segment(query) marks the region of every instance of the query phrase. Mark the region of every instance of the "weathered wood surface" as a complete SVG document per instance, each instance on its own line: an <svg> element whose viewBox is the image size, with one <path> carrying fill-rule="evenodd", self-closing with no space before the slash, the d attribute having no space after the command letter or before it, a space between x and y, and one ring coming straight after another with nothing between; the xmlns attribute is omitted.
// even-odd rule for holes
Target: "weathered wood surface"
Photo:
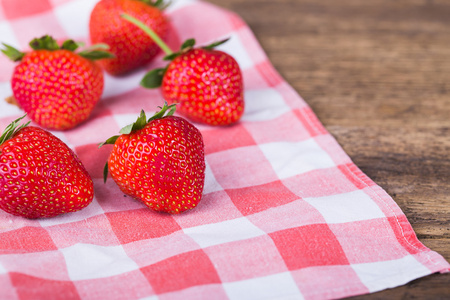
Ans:
<svg viewBox="0 0 450 300"><path fill-rule="evenodd" d="M407 216L421 241L427 246L450 260L450 1L444 0L373 0L369 1L349 0L209 0L213 3L237 12L250 26L275 67L280 73L310 105L324 125L361 169L392 196ZM404 286L355 298L364 299L450 299L450 274L440 274L418 279Z"/></svg>

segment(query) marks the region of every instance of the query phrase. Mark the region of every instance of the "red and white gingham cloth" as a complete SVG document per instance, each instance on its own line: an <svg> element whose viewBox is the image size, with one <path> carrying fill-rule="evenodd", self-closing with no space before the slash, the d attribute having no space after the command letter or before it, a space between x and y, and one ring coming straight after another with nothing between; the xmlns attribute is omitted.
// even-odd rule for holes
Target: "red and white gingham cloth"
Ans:
<svg viewBox="0 0 450 300"><path fill-rule="evenodd" d="M275 71L247 25L236 15L207 3L175 0L166 12L174 27L168 42L175 50L184 39L194 37L200 45L231 36L230 41L219 48L236 57L244 73L246 110L241 122L231 127L197 126L203 133L206 150L206 181L203 199L197 209L175 216L153 212L137 201L123 195L111 179L104 185L101 172L112 146L97 147L98 143L117 133L121 127L134 121L142 108L151 114L163 102L160 92L139 87L139 81L147 70L163 65L162 54L150 65L126 76L115 78L107 75L104 95L89 120L73 130L54 133L75 150L94 180L95 196L93 203L82 211L42 220L29 220L0 212L0 299L264 299L268 298L299 299L337 298L373 292L396 286L435 272L447 272L450 266L443 258L420 243L404 214L389 195L359 170L318 120L308 105ZM96 0L0 0L0 41L25 50L31 38L49 34L58 39L70 38L88 42L88 18ZM15 64L0 56L0 99L12 94L9 81ZM0 106L0 122L1 128L24 113L18 109L2 102Z"/></svg>

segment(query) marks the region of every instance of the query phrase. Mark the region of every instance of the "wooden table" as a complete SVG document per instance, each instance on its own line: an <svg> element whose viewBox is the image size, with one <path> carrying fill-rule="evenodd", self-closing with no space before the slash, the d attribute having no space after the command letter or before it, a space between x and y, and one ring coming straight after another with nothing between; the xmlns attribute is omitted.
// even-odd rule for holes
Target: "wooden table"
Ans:
<svg viewBox="0 0 450 300"><path fill-rule="evenodd" d="M426 246L438 252L450 261L450 8L450 1L444 0L367 0L209 0L213 3L237 12L250 26L275 67L280 73L310 105L324 125L361 169L392 196L407 216L419 238ZM418 279L404 286L368 295L356 297L362 299L442 299L450 297L450 274L440 274Z"/></svg>

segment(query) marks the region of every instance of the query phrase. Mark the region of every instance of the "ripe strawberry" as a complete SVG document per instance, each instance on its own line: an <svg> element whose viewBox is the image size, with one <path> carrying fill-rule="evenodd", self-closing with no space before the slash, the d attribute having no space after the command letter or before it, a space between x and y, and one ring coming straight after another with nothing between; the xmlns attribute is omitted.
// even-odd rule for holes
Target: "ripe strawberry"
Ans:
<svg viewBox="0 0 450 300"><path fill-rule="evenodd" d="M124 12L142 20L146 25L150 27L161 36L165 37L168 29L168 23L162 12L165 6L162 0L155 1L145 0L101 0L96 5L91 13L89 26L90 30L90 38L93 43L107 43L110 47L110 51L117 57L112 59L106 59L99 62L106 71L113 75L118 75L130 71L151 61L159 52L159 48L152 39L130 23L123 20L120 16Z"/></svg>
<svg viewBox="0 0 450 300"><path fill-rule="evenodd" d="M52 217L60 214L77 211L87 206L92 202L94 194L93 183L89 175L73 151L59 139L45 130L31 126L27 127L28 123L17 127L22 117L12 122L5 130L0 139L0 208L11 214L28 218Z"/></svg>
<svg viewBox="0 0 450 300"><path fill-rule="evenodd" d="M140 84L147 88L154 88L162 85L162 93L165 100L169 103L179 103L177 110L192 121L212 125L228 125L236 122L240 119L244 112L243 80L239 65L233 57L221 51L212 49L225 42L225 40L200 48L194 48L195 40L191 39L182 44L180 52L173 53L161 40L157 42L167 55L164 60L172 60L166 68L156 69L147 73ZM144 30L149 31L142 22L130 16L123 15L123 17Z"/></svg>
<svg viewBox="0 0 450 300"><path fill-rule="evenodd" d="M202 136L199 130L185 119L172 115L176 109L174 105L168 106L166 102L161 110L147 121L143 110L136 122L123 128L120 132L122 135L113 137L99 145L110 144L115 144L105 167L105 182L109 170L113 179L124 193L138 199L151 209L176 214L194 208L201 199L204 185L205 171L204 146Z"/></svg>
<svg viewBox="0 0 450 300"><path fill-rule="evenodd" d="M13 72L11 83L14 96L11 101L24 110L32 120L41 126L48 129L65 130L73 127L87 119L102 94L104 82L102 70L92 60L111 56L111 54L103 51L91 49L77 53L73 52L80 46L72 40L65 41L61 47L49 36L45 36L39 39L34 39L30 44L32 51L27 53L20 52L12 47L4 44L5 48L1 51L14 61L20 61ZM105 47L98 45L95 47Z"/></svg>

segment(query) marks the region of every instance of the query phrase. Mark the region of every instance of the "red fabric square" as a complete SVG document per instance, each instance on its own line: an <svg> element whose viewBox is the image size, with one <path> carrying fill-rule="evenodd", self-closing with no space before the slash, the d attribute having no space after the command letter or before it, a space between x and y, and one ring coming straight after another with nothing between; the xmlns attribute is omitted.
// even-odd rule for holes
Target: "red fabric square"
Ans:
<svg viewBox="0 0 450 300"><path fill-rule="evenodd" d="M357 221L349 223L329 224L330 228L340 242L348 260L351 264L368 263L389 260L402 258L408 254L406 250L402 248L398 241L387 220L383 219L374 219L362 221Z"/></svg>
<svg viewBox="0 0 450 300"><path fill-rule="evenodd" d="M40 227L27 227L29 226L1 233L0 234L0 249L2 249L2 254L36 252L53 250L57 249L48 232L44 229Z"/></svg>
<svg viewBox="0 0 450 300"><path fill-rule="evenodd" d="M255 141L259 144L274 142L296 142L305 140L311 137L310 136L309 132L291 111L274 119L261 122L253 122L245 123L245 127L252 135Z"/></svg>
<svg viewBox="0 0 450 300"><path fill-rule="evenodd" d="M203 130L202 133L205 146L205 154L207 154L230 149L246 146L256 145L255 141L242 124L239 123L232 126L226 127L211 127L207 130Z"/></svg>
<svg viewBox="0 0 450 300"><path fill-rule="evenodd" d="M314 137L315 136L320 135L327 134L326 130L317 118L311 108L307 106L304 107L300 109L296 109L293 111L294 113L297 117L303 124L305 128L309 131L310 136Z"/></svg>
<svg viewBox="0 0 450 300"><path fill-rule="evenodd" d="M249 31L251 34L251 30L246 26L246 24L239 15L233 12L229 11L228 12L228 18L231 25L234 31L238 31L242 29L248 29L245 31ZM251 45L255 45L253 44L258 41L255 40L253 41L252 41Z"/></svg>
<svg viewBox="0 0 450 300"><path fill-rule="evenodd" d="M210 154L206 156L207 163L209 164L217 182L225 189L232 188L239 188L262 184L278 180L278 178L270 164L258 146L248 146Z"/></svg>
<svg viewBox="0 0 450 300"><path fill-rule="evenodd" d="M59 299L81 299L72 281L68 281L50 280L49 279L39 278L19 273L11 272L10 276L12 284L15 288L18 295L21 300L27 300L44 299L48 300Z"/></svg>
<svg viewBox="0 0 450 300"><path fill-rule="evenodd" d="M0 3L2 4L4 12L7 18L11 19L29 16L35 14L44 12L51 9L51 6L48 0L35 0L31 1L25 0L2 0Z"/></svg>
<svg viewBox="0 0 450 300"><path fill-rule="evenodd" d="M290 272L293 278L294 278L302 294L307 299L336 299L346 297L350 295L356 295L370 292L366 286L361 281L356 273L351 266L319 266L306 269L302 269Z"/></svg>
<svg viewBox="0 0 450 300"><path fill-rule="evenodd" d="M29 42L35 38L38 38L47 34L51 34L55 39L59 41L64 38L67 38L67 35L53 11L50 10L24 18L15 19L15 20L9 23L12 28L15 37L20 45L19 50L26 51L30 50ZM27 1L27 4L24 5L27 6L29 2L35 3L35 1ZM16 0L9 0L14 1Z"/></svg>
<svg viewBox="0 0 450 300"><path fill-rule="evenodd" d="M281 181L276 181L270 183L246 188L225 190L235 205L241 212L244 216L262 211L272 207L276 207L290 202L300 198L294 194L281 183Z"/></svg>
<svg viewBox="0 0 450 300"><path fill-rule="evenodd" d="M141 270L148 280L157 294L165 293L188 288L199 285L213 284L221 282L213 264L203 250L196 250L190 252L184 253L174 256L162 261L141 269Z"/></svg>
<svg viewBox="0 0 450 300"><path fill-rule="evenodd" d="M69 247L78 243L82 243L105 246L112 246L120 244L117 238L111 230L111 226L105 215L101 214L96 216L85 219L81 221L55 225L47 227L46 228L55 244L60 248Z"/></svg>
<svg viewBox="0 0 450 300"><path fill-rule="evenodd" d="M106 215L110 222L113 230L122 245L124 244L136 241L155 238L168 235L182 229L176 222L171 215L155 212L148 208L139 209L130 211L106 213Z"/></svg>
<svg viewBox="0 0 450 300"><path fill-rule="evenodd" d="M82 162L84 166L92 178L98 178L103 179L103 173L105 165L107 161L112 150L112 146L106 145L100 148L98 147L98 143L93 144L89 144L75 147L75 151L78 157Z"/></svg>
<svg viewBox="0 0 450 300"><path fill-rule="evenodd" d="M68 280L70 279L68 273L64 256L60 251L45 251L43 252L36 252L15 254L3 255L0 256L0 266L1 266L10 272L25 274L29 276L41 277L49 279ZM0 292L0 299L3 299Z"/></svg>
<svg viewBox="0 0 450 300"><path fill-rule="evenodd" d="M143 275L139 270L128 272L119 275L102 278L97 278L86 280L79 280L74 282L79 294L82 299L125 299L129 300L136 299L141 299L145 297L153 296L154 292Z"/></svg>
<svg viewBox="0 0 450 300"><path fill-rule="evenodd" d="M395 217L389 217L388 221L395 235L395 237L399 244L407 251L411 254L416 254L421 252L428 251L428 250L424 245L419 242L413 229L404 214L402 214Z"/></svg>
<svg viewBox="0 0 450 300"><path fill-rule="evenodd" d="M206 299L221 300L228 300L231 298L227 294L223 286L219 284L212 284L208 285L196 286L185 290L166 293L167 294L158 295L158 300L176 300L197 299L203 299L208 300Z"/></svg>
<svg viewBox="0 0 450 300"><path fill-rule="evenodd" d="M282 180L284 185L297 195L303 198L328 196L343 193L351 192L356 190L356 188L338 168L328 168L326 169L320 169L301 174Z"/></svg>
<svg viewBox="0 0 450 300"><path fill-rule="evenodd" d="M54 7L59 5L67 3L72 1L74 0L49 0Z"/></svg>
<svg viewBox="0 0 450 300"><path fill-rule="evenodd" d="M0 20L6 20L6 17L3 10L3 7L0 1Z"/></svg>
<svg viewBox="0 0 450 300"><path fill-rule="evenodd" d="M327 224L315 224L278 231L268 235L273 239L289 270L295 270L313 266L336 265L348 265L349 263L339 242Z"/></svg>
<svg viewBox="0 0 450 300"><path fill-rule="evenodd" d="M219 276L223 282L230 282L265 276L273 274L287 271L286 266L276 247L271 239L266 235L258 237L209 247L204 250L218 270Z"/></svg>
<svg viewBox="0 0 450 300"><path fill-rule="evenodd" d="M347 178L349 180L359 189L363 189L370 186L375 185L375 183L366 176L357 166L352 163L348 163L348 164L338 166L339 169Z"/></svg>
<svg viewBox="0 0 450 300"><path fill-rule="evenodd" d="M264 79L268 86L273 87L274 87L282 83L283 81L282 77L279 75L270 62L270 61L266 60L256 65L256 68L261 75Z"/></svg>

